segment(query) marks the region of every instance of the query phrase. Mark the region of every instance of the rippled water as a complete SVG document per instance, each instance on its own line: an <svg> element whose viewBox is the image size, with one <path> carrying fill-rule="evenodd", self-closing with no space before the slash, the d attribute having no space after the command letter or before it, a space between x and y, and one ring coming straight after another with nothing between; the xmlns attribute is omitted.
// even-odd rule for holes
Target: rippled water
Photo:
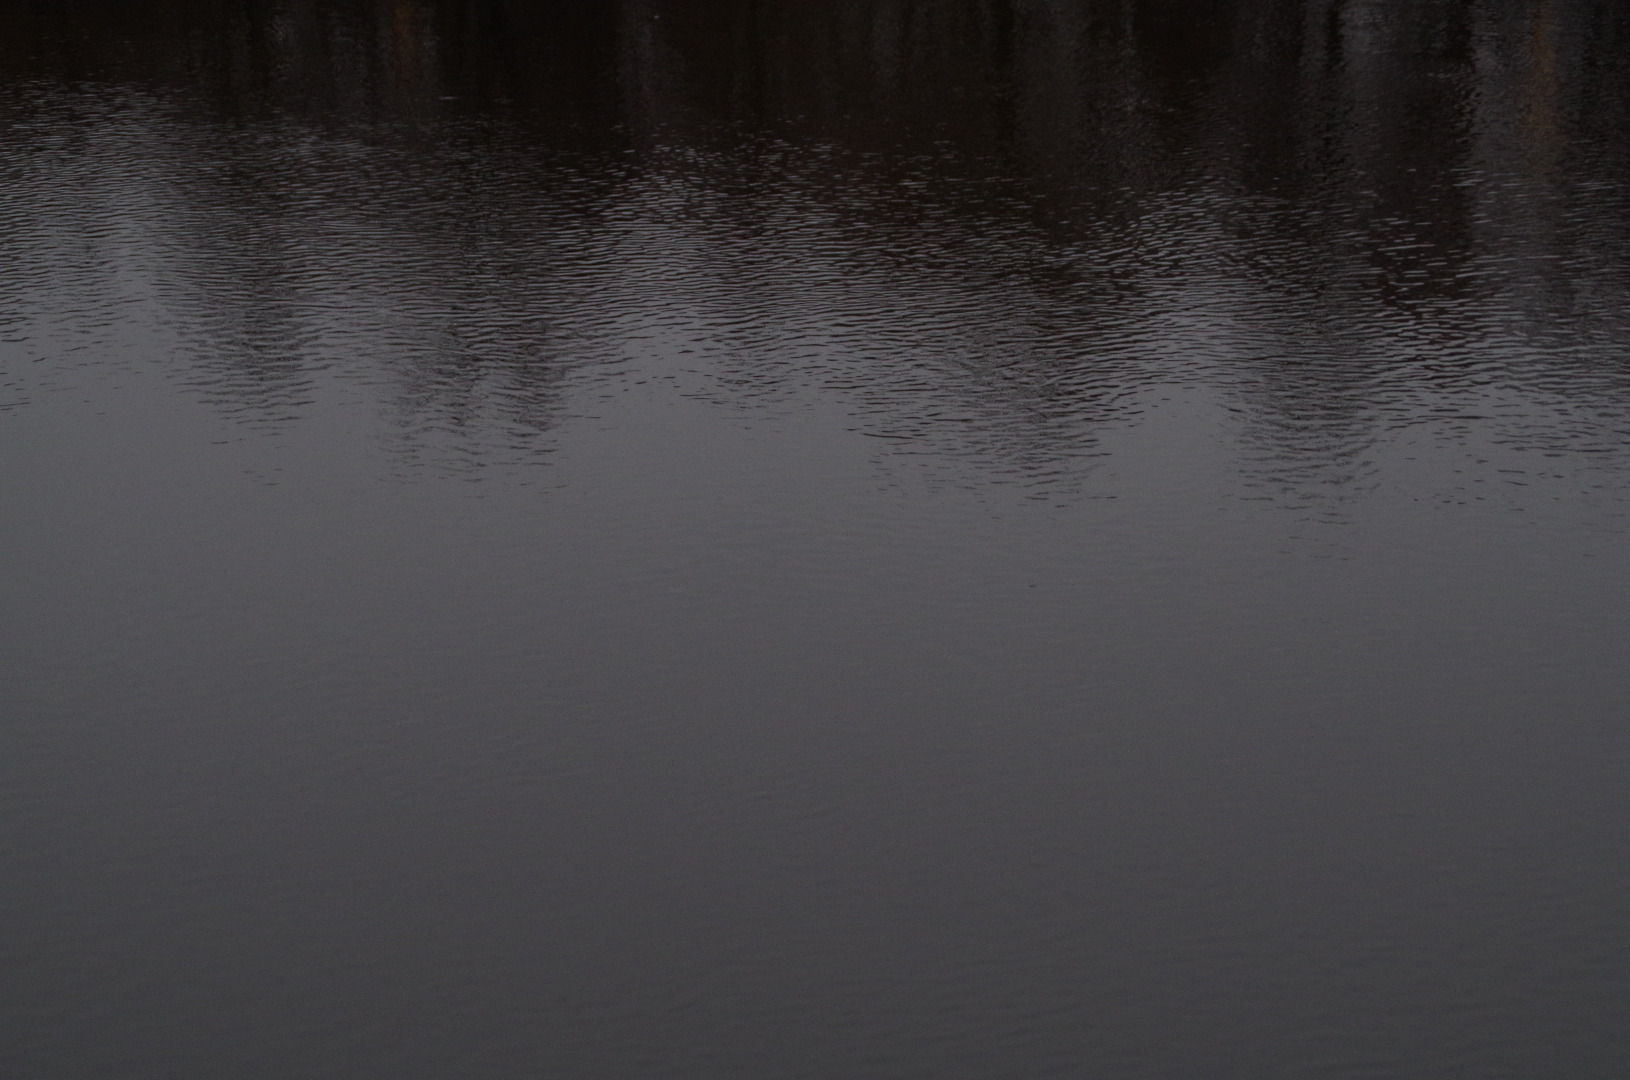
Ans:
<svg viewBox="0 0 1630 1080"><path fill-rule="evenodd" d="M1607 0L792 0L270 0L67 0L0 11L0 712L0 1075L34 1078L559 1077L1613 1078L1630 1068L1630 546L1630 11Z"/></svg>

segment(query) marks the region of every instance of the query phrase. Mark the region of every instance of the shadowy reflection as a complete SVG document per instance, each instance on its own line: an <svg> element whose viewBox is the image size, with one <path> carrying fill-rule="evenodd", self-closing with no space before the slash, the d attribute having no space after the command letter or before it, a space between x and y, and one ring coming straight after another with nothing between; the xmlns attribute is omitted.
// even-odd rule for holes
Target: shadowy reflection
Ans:
<svg viewBox="0 0 1630 1080"><path fill-rule="evenodd" d="M20 257L3 272L8 293L28 298L34 348L62 343L38 328L121 296L142 298L174 336L189 383L257 423L290 424L323 395L365 386L408 452L455 463L533 451L587 384L653 380L726 402L835 397L860 431L902 452L962 455L1045 485L1074 473L1106 427L1131 421L1151 396L1182 386L1234 409L1257 483L1300 491L1359 483L1368 451L1391 433L1418 427L1455 439L1476 428L1515 445L1617 451L1612 416L1630 400L1626 292L1630 12L1605 0L1307 0L1019 2L1015 0L632 0L603 4L509 0L293 0L254 2L69 2L8 7L1 50L5 169L24 182L0 224Z"/></svg>

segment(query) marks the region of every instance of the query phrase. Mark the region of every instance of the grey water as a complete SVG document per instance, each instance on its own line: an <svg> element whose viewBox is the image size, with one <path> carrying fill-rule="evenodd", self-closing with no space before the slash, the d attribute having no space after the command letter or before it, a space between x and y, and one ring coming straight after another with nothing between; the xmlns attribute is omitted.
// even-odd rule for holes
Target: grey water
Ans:
<svg viewBox="0 0 1630 1080"><path fill-rule="evenodd" d="M0 1075L26 1080L673 1078L1228 1080L1624 1078L1630 1057L1630 7L1603 0L58 0L0 8Z"/></svg>

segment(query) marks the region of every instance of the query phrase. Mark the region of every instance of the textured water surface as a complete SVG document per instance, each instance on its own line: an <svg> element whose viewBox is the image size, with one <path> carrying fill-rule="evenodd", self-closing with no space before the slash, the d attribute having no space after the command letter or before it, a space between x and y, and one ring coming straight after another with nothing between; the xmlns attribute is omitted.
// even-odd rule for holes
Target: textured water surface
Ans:
<svg viewBox="0 0 1630 1080"><path fill-rule="evenodd" d="M792 0L229 0L67 0L0 11L0 1074L42 1080L251 1077L1142 1078L1603 1078L1630 1069L1630 496L1630 12L1605 0Z"/></svg>

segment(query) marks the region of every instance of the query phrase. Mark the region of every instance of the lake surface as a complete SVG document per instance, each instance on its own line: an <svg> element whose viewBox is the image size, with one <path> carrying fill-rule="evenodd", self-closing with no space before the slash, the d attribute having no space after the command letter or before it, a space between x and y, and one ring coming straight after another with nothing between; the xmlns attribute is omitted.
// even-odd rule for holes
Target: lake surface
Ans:
<svg viewBox="0 0 1630 1080"><path fill-rule="evenodd" d="M672 1078L1226 1080L1622 1080L1630 1061L1630 8L1610 0L217 0L56 0L0 10L0 1073L21 1080Z"/></svg>

